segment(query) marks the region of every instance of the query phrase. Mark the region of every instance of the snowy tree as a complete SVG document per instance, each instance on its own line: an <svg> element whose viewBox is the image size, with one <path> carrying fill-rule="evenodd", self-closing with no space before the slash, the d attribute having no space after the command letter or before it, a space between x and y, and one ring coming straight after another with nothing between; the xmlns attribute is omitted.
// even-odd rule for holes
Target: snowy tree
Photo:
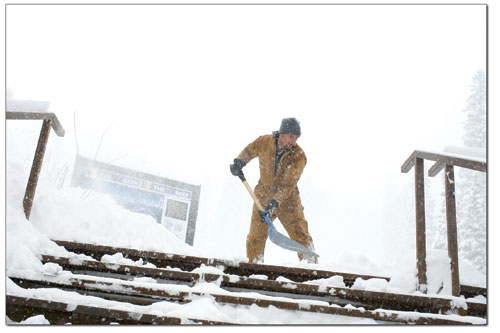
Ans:
<svg viewBox="0 0 500 333"><path fill-rule="evenodd" d="M459 252L460 257L468 260L479 270L486 273L486 173L467 169L457 168L456 175L456 189L457 211L458 234ZM486 148L486 76L484 71L480 70L475 75L470 86L471 94L468 99L464 111L467 117L466 121L463 124L464 131L463 142L466 147L481 148Z"/></svg>
<svg viewBox="0 0 500 333"><path fill-rule="evenodd" d="M486 273L486 174L482 172L455 167L456 202L459 255L460 259L465 259L472 263L479 271ZM485 72L480 70L474 75L470 89L471 93L467 100L465 109L466 119L463 124L463 143L465 147L486 148L486 85ZM442 172L434 179L440 183L440 195L437 201L437 207L426 207L430 216L427 230L429 235L428 239L431 248L447 250L446 202L444 188L444 172ZM429 197L426 192L426 199Z"/></svg>
<svg viewBox="0 0 500 333"><path fill-rule="evenodd" d="M471 93L467 101L466 107L464 111L466 114L467 118L463 125L464 131L463 142L466 147L485 148L486 146L486 76L484 70L479 70L473 78L473 81L470 87Z"/></svg>

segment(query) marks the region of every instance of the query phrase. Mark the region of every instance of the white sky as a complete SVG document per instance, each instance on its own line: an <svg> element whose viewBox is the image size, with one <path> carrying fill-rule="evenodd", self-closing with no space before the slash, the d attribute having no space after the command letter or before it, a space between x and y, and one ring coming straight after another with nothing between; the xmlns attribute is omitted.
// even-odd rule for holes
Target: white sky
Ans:
<svg viewBox="0 0 500 333"><path fill-rule="evenodd" d="M7 6L7 82L15 97L52 100L52 108L68 128L76 108L80 120L98 117L106 127L111 123L118 128L128 126L141 133L144 140L134 146L173 141L190 150L197 148L199 138L212 147L228 145L229 138L235 142L233 156L254 136L276 130L282 117L295 116L302 122L304 135L300 141L308 153L320 147L323 152L331 151L346 158L374 153L392 146L399 162L416 147L440 149L447 144L460 144L462 112L468 93L468 86L475 71L486 67L486 6L438 5L424 6L396 5L390 6L119 6ZM139 140L136 136L122 139Z"/></svg>
<svg viewBox="0 0 500 333"><path fill-rule="evenodd" d="M104 130L111 125L97 159L107 162L128 154L119 160L122 165L202 185L202 200L213 196L226 205L247 197L245 191L229 173L229 163L250 142L258 136L278 129L282 117L296 116L301 122L303 136L298 140L309 158L300 185L306 212L314 235L322 232L321 225L332 223L331 230L343 230L339 223L376 231L385 221L380 210L413 194L398 192L413 176L400 174L400 166L415 148L440 150L447 145L461 145L463 113L472 77L478 69L486 69L486 5L300 5L244 6L228 5L100 6L11 5L7 8L6 81L16 98L48 100L68 133L64 140L74 149L73 114L76 109L80 151L84 156L93 157ZM247 167L249 183L257 184L255 163ZM244 211L241 223L247 228L248 212ZM221 216L217 205L211 213Z"/></svg>

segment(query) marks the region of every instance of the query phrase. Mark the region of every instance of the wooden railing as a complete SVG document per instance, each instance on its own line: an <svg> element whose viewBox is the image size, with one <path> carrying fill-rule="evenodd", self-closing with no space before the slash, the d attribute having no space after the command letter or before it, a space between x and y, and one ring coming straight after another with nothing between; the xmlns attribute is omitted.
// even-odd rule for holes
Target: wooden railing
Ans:
<svg viewBox="0 0 500 333"><path fill-rule="evenodd" d="M425 294L427 290L426 263L426 242L425 219L425 202L424 179L424 159L437 162L428 170L428 174L431 178L437 175L444 167L445 171L446 212L448 253L451 263L452 287L452 295L457 297L460 293L457 232L456 211L454 166L470 169L483 172L487 172L487 163L476 159L459 156L455 154L426 152L424 151L414 151L408 158L401 167L401 173L408 173L415 165L415 195L416 217L416 248L418 279L417 289Z"/></svg>
<svg viewBox="0 0 500 333"><path fill-rule="evenodd" d="M30 174L23 202L23 206L26 217L29 220L34 197L38 181L49 136L51 126L58 136L63 137L65 133L64 129L54 113L42 112L10 111L6 111L6 120L43 120L43 122Z"/></svg>

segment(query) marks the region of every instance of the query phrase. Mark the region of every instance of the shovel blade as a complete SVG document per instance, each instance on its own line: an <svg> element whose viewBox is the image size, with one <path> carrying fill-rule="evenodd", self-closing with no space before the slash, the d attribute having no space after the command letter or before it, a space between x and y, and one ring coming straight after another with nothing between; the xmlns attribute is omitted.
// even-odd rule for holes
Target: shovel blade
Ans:
<svg viewBox="0 0 500 333"><path fill-rule="evenodd" d="M269 238L273 243L285 249L293 251L307 255L316 257L320 256L297 242L278 232L268 217L266 215L266 221L269 226L269 233L268 231Z"/></svg>

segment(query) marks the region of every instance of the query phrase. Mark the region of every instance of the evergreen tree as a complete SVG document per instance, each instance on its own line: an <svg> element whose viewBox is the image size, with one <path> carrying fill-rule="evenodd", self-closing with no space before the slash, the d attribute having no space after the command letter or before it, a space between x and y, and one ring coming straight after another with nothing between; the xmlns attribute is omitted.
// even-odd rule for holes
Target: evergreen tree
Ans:
<svg viewBox="0 0 500 333"><path fill-rule="evenodd" d="M474 77L470 87L471 93L467 101L466 107L464 111L466 113L467 119L463 124L464 131L463 142L466 147L482 148L486 148L486 76L484 70L479 70Z"/></svg>
<svg viewBox="0 0 500 333"><path fill-rule="evenodd" d="M462 168L456 168L456 190L458 234L459 256L469 261L479 270L486 274L486 173ZM471 92L464 110L468 119L463 124L464 131L463 142L466 147L481 148L486 148L487 139L486 130L486 76L484 71L480 70L474 76L470 87Z"/></svg>
<svg viewBox="0 0 500 333"><path fill-rule="evenodd" d="M455 169L456 201L459 255L460 259L465 259L472 263L479 271L486 273L486 173L457 167ZM464 133L463 138L464 147L477 148L486 148L486 83L485 72L480 70L474 75L470 89L471 93L467 101L465 109L466 119L463 124ZM444 188L444 170L436 178L440 184L439 197L437 207L425 207L429 210L428 239L431 248L447 250L446 202ZM426 199L432 197L426 194Z"/></svg>

